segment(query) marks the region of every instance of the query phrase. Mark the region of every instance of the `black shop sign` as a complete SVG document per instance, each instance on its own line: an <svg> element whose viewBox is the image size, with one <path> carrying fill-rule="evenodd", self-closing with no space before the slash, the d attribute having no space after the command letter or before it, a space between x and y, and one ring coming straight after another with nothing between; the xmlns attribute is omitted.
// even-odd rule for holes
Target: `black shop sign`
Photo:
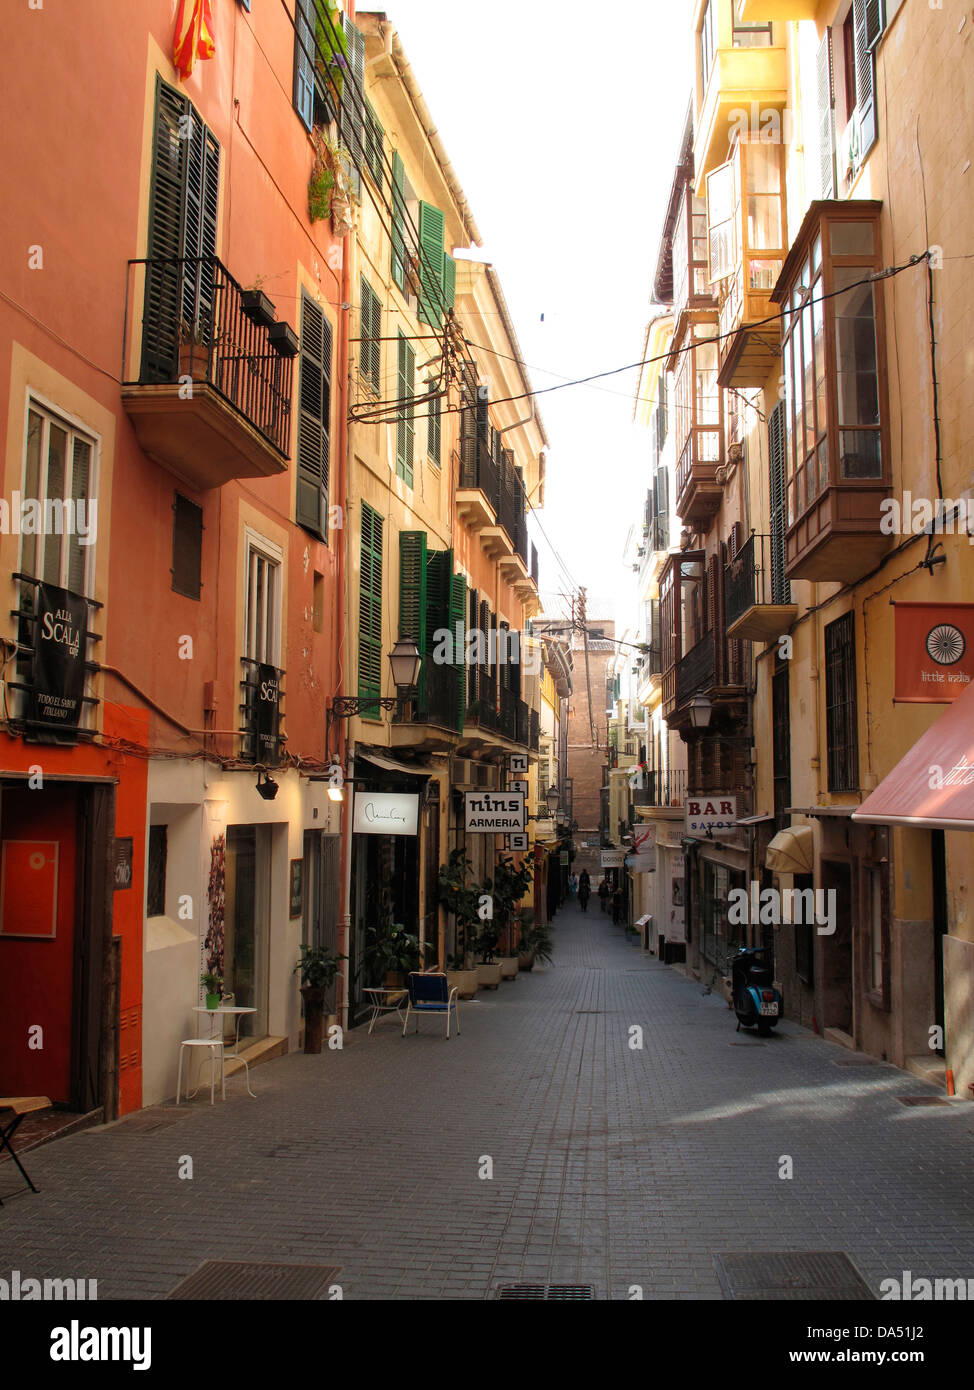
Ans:
<svg viewBox="0 0 974 1390"><path fill-rule="evenodd" d="M87 642L87 604L84 599L61 588L41 583L36 587L33 632L34 647L29 719L36 724L52 730L62 729L75 730L79 724L83 701Z"/></svg>
<svg viewBox="0 0 974 1390"><path fill-rule="evenodd" d="M281 672L270 664L257 663L257 686L254 705L255 715L254 723L257 740L257 761L268 766L278 765L279 757L280 698Z"/></svg>

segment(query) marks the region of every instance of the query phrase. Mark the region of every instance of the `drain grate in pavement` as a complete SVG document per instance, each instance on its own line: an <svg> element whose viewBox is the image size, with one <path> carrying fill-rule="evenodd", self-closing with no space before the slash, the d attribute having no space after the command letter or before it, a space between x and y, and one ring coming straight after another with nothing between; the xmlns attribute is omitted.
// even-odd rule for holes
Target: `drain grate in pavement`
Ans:
<svg viewBox="0 0 974 1390"><path fill-rule="evenodd" d="M593 1285L554 1284L532 1283L521 1283L501 1286L496 1293L496 1298L500 1300L533 1301L595 1301L595 1289Z"/></svg>
<svg viewBox="0 0 974 1390"><path fill-rule="evenodd" d="M877 1059L871 1058L850 1058L846 1059L833 1060L833 1065L840 1067L875 1066L878 1065Z"/></svg>
<svg viewBox="0 0 974 1390"><path fill-rule="evenodd" d="M895 1099L904 1106L945 1106L949 1105L949 1101L945 1098L940 1097L923 1095L924 1096L899 1096Z"/></svg>
<svg viewBox="0 0 974 1390"><path fill-rule="evenodd" d="M329 1295L329 1289L341 1271L341 1267L306 1265L267 1264L246 1262L206 1261L192 1274L178 1284L166 1297L170 1300L325 1300Z"/></svg>
<svg viewBox="0 0 974 1390"><path fill-rule="evenodd" d="M727 1253L714 1256L716 1271L725 1299L752 1301L775 1300L817 1300L874 1301L874 1296L845 1252L778 1252Z"/></svg>
<svg viewBox="0 0 974 1390"><path fill-rule="evenodd" d="M89 1135L97 1136L102 1135L140 1137L171 1126L179 1122L192 1113L188 1106L173 1107L156 1107L142 1111L118 1124L112 1124L85 1131Z"/></svg>

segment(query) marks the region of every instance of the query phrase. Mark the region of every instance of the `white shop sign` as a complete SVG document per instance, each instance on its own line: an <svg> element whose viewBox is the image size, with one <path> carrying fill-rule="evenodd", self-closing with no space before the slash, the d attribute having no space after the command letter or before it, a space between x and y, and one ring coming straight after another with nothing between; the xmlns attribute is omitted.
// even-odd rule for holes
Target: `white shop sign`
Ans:
<svg viewBox="0 0 974 1390"><path fill-rule="evenodd" d="M524 754L511 754L508 759L508 771L511 776L515 776L527 774L529 763L528 755Z"/></svg>
<svg viewBox="0 0 974 1390"><path fill-rule="evenodd" d="M600 865L602 869L613 868L619 868L623 867L625 859L625 850L602 849L600 859Z"/></svg>
<svg viewBox="0 0 974 1390"><path fill-rule="evenodd" d="M688 833L704 833L708 830L726 829L734 829L737 817L736 796L717 793L711 794L698 794L688 793L685 806L686 829Z"/></svg>
<svg viewBox="0 0 974 1390"><path fill-rule="evenodd" d="M418 794L369 792L360 792L355 795L353 826L354 833L400 835L409 836L416 835L418 830Z"/></svg>
<svg viewBox="0 0 974 1390"><path fill-rule="evenodd" d="M637 873L655 872L657 867L655 846L643 849L635 854L628 855L625 860L626 867Z"/></svg>
<svg viewBox="0 0 974 1390"><path fill-rule="evenodd" d="M465 793L465 831L479 834L522 832L526 831L525 802L523 794L512 792L477 791Z"/></svg>

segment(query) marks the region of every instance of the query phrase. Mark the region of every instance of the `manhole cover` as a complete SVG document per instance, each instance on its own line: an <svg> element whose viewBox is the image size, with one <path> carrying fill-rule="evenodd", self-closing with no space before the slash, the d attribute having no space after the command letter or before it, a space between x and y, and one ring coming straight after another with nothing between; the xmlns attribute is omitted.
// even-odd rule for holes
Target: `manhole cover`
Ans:
<svg viewBox="0 0 974 1390"><path fill-rule="evenodd" d="M192 1274L178 1284L167 1297L171 1300L326 1300L329 1296L329 1288L341 1272L340 1267L325 1266L269 1264L223 1261L206 1261Z"/></svg>
<svg viewBox="0 0 974 1390"><path fill-rule="evenodd" d="M777 1252L729 1253L714 1256L717 1274L725 1298L732 1300L815 1300L874 1301L874 1296L845 1252Z"/></svg>
<svg viewBox="0 0 974 1390"><path fill-rule="evenodd" d="M501 1286L496 1295L497 1299L504 1300L531 1301L593 1301L595 1297L594 1285L585 1285L524 1283Z"/></svg>
<svg viewBox="0 0 974 1390"><path fill-rule="evenodd" d="M905 1106L945 1106L950 1104L946 1098L924 1095L922 1096L900 1096L896 1097L897 1101Z"/></svg>

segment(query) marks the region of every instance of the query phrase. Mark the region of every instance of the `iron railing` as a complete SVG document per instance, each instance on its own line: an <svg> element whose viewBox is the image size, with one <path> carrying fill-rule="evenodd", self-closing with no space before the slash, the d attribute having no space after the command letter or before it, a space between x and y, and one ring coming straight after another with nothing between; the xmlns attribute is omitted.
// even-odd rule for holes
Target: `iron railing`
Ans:
<svg viewBox="0 0 974 1390"><path fill-rule="evenodd" d="M122 385L178 384L183 376L212 387L285 458L289 455L292 381L292 360L284 341L280 350L274 346L268 327L243 312L243 289L216 256L188 258L159 258L129 261L126 300L126 325L130 300L138 297L132 276L144 276L139 376Z"/></svg>
<svg viewBox="0 0 974 1390"><path fill-rule="evenodd" d="M772 537L753 533L727 565L725 573L725 608L727 625L732 624L752 607L789 604L791 600L791 585L784 575L783 555L780 568L772 564L773 546Z"/></svg>
<svg viewBox="0 0 974 1390"><path fill-rule="evenodd" d="M632 777L633 785L631 791L632 804L659 807L682 806L686 796L687 773L685 769L643 769Z"/></svg>
<svg viewBox="0 0 974 1390"><path fill-rule="evenodd" d="M713 632L708 632L676 665L676 707L681 707L698 694L712 687L715 682L715 645Z"/></svg>
<svg viewBox="0 0 974 1390"><path fill-rule="evenodd" d="M538 751L540 744L540 715L539 711L535 709L531 709L529 723L529 748L533 751Z"/></svg>

